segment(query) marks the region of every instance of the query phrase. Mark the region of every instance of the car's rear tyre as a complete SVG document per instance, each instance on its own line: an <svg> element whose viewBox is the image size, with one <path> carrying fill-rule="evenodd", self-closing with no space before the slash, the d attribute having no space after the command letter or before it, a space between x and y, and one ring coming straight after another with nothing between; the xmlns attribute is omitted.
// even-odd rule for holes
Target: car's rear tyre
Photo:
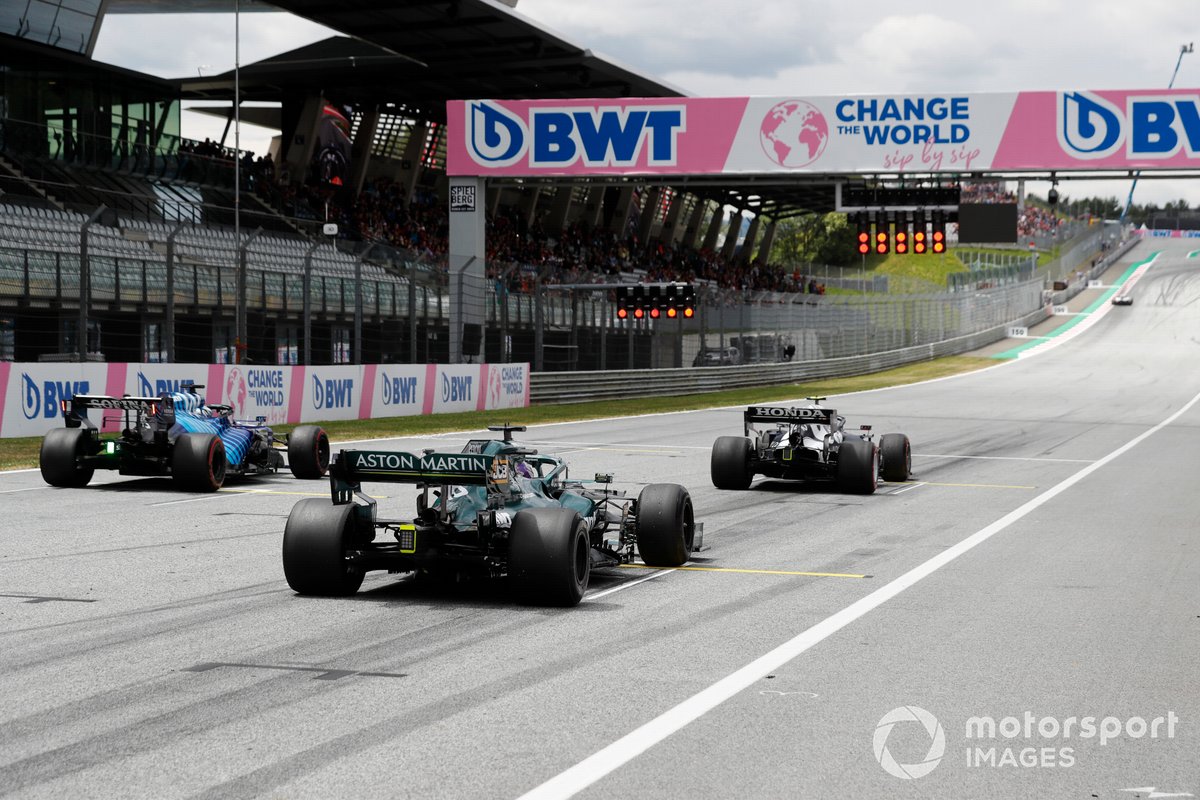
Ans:
<svg viewBox="0 0 1200 800"><path fill-rule="evenodd" d="M175 482L186 491L201 492L212 492L222 488L227 469L227 463L224 445L219 436L209 433L184 433L177 438L173 447L172 458L172 472Z"/></svg>
<svg viewBox="0 0 1200 800"><path fill-rule="evenodd" d="M717 437L712 449L710 468L712 482L716 488L733 490L746 489L750 486L753 476L750 470L751 442L746 437L730 436Z"/></svg>
<svg viewBox="0 0 1200 800"><path fill-rule="evenodd" d="M322 427L311 425L304 425L296 428L288 437L288 465L293 475L300 479L316 479L324 477L328 471L330 460L330 441Z"/></svg>
<svg viewBox="0 0 1200 800"><path fill-rule="evenodd" d="M587 527L576 512L565 508L536 508L519 511L513 518L509 536L509 553L508 574L510 583L524 601L535 604L566 607L577 605L586 590L590 576L591 556Z"/></svg>
<svg viewBox="0 0 1200 800"><path fill-rule="evenodd" d="M82 487L89 483L94 473L94 467L81 467L78 462L79 457L87 455L89 433L82 428L56 428L51 430L44 436L39 455L39 466L43 478L49 485L66 488Z"/></svg>
<svg viewBox="0 0 1200 800"><path fill-rule="evenodd" d="M335 505L329 500L321 498L308 498L297 503L288 516L282 544L282 560L286 580L292 589L301 595L334 596L348 596L356 593L364 580L365 571L347 563L345 559L346 551L353 540L353 504Z"/></svg>
<svg viewBox="0 0 1200 800"><path fill-rule="evenodd" d="M881 461L881 474L884 480L891 482L904 482L911 476L911 446L907 435L897 433L883 434L880 440L879 453Z"/></svg>
<svg viewBox="0 0 1200 800"><path fill-rule="evenodd" d="M647 565L667 567L676 567L685 564L690 557L694 546L695 527L693 506L689 494L685 488L677 484L649 484L639 494L636 507L636 536L638 552Z"/></svg>
<svg viewBox="0 0 1200 800"><path fill-rule="evenodd" d="M837 479L840 489L845 492L860 494L873 494L877 488L879 463L878 449L872 442L861 439L845 439L840 444L838 454Z"/></svg>

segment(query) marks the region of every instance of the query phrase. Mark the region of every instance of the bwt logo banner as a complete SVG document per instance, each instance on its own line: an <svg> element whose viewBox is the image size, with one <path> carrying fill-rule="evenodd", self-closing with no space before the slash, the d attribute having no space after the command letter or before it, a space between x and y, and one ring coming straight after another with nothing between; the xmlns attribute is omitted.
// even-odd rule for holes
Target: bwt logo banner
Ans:
<svg viewBox="0 0 1200 800"><path fill-rule="evenodd" d="M646 166L674 166L678 161L678 135L686 130L686 108L682 105L556 107L535 107L529 109L527 120L491 101L481 100L466 104L468 154L478 165L491 168L509 167L527 158L529 167L562 168L581 162L589 167L632 167L641 163L644 153Z"/></svg>
<svg viewBox="0 0 1200 800"><path fill-rule="evenodd" d="M137 396L146 397L154 397L164 394L171 394L176 392L183 391L183 385L189 385L196 384L195 380L189 378L179 379L156 379L152 380L139 370L137 374Z"/></svg>
<svg viewBox="0 0 1200 800"><path fill-rule="evenodd" d="M355 378L331 379L322 380L318 375L314 374L312 378L312 402L315 409L349 408L353 405L354 384Z"/></svg>
<svg viewBox="0 0 1200 800"><path fill-rule="evenodd" d="M418 378L409 376L390 376L386 373L381 373L380 378L382 385L382 401L385 406L402 405L413 405L419 402L418 389Z"/></svg>
<svg viewBox="0 0 1200 800"><path fill-rule="evenodd" d="M63 381L47 380L39 382L26 373L22 373L21 380L22 411L26 420L51 419L59 416L60 411L59 404L60 400L69 399L76 394L88 394L90 385L88 381Z"/></svg>
<svg viewBox="0 0 1200 800"><path fill-rule="evenodd" d="M1191 158L1200 153L1200 100L1195 96L1173 95L1158 96L1148 95L1129 96L1123 109L1096 94L1085 92L1066 92L1057 95L1058 118L1057 125L1058 140L1063 151L1075 158L1091 160L1107 158L1124 148L1126 156L1147 159L1169 159L1182 150Z"/></svg>
<svg viewBox="0 0 1200 800"><path fill-rule="evenodd" d="M441 400L445 403L458 402L471 402L474 398L474 376L459 376L442 374Z"/></svg>

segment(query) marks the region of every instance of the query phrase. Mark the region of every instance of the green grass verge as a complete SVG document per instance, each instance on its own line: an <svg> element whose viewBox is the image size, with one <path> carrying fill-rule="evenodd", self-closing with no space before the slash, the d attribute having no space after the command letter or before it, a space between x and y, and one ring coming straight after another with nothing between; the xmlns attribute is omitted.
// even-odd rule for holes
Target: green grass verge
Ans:
<svg viewBox="0 0 1200 800"><path fill-rule="evenodd" d="M905 384L972 371L997 364L992 358L952 356L860 376L817 380L808 383L740 389L684 396L651 397L557 405L540 405L510 410L329 422L322 424L334 442L437 433L460 430L475 430L503 422L531 425L660 412L669 412L790 399L815 395L828 396ZM0 439L0 470L37 467L41 437ZM294 425L272 426L279 432L289 432Z"/></svg>

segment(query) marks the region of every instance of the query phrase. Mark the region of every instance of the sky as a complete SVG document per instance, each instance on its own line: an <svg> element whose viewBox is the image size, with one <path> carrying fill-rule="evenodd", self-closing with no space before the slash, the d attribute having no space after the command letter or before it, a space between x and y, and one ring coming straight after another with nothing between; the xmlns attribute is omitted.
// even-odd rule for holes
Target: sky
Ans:
<svg viewBox="0 0 1200 800"><path fill-rule="evenodd" d="M698 96L769 96L1074 89L1145 89L1167 86L1179 61L1175 88L1200 87L1200 50L1180 57L1181 46L1200 39L1200 15L1185 12L1180 0L1093 0L1087 4L1062 0L991 0L987 3L859 0L851 5L818 0L763 0L735 4L722 0L518 0L517 12L581 45L637 71ZM111 15L105 20L94 55L100 60L167 78L232 70L235 58L233 14L189 14L185 15ZM332 31L283 13L240 14L240 63L248 63L325 38ZM1142 178L1134 199L1140 203L1185 200L1200 207L1200 180L1153 180ZM1059 192L1070 197L1115 196L1125 201L1130 181L1060 181ZM194 138L220 137L222 122L184 112L184 135ZM264 153L272 132L243 125L242 147ZM1030 183L1029 190L1045 195L1047 183Z"/></svg>

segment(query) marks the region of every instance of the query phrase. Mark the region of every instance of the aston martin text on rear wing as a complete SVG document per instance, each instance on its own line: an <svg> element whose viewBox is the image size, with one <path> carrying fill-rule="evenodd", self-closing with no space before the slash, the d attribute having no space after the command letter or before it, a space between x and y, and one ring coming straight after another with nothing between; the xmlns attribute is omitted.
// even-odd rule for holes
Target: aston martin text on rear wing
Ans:
<svg viewBox="0 0 1200 800"><path fill-rule="evenodd" d="M749 406L744 413L745 424L756 422L770 422L790 424L813 424L832 425L836 415L836 410L825 408L801 408L770 406Z"/></svg>
<svg viewBox="0 0 1200 800"><path fill-rule="evenodd" d="M342 450L330 468L336 493L338 482L355 488L365 480L380 482L409 483L430 483L464 485L485 485L493 459L492 455L453 453L429 453L421 455L396 451Z"/></svg>

